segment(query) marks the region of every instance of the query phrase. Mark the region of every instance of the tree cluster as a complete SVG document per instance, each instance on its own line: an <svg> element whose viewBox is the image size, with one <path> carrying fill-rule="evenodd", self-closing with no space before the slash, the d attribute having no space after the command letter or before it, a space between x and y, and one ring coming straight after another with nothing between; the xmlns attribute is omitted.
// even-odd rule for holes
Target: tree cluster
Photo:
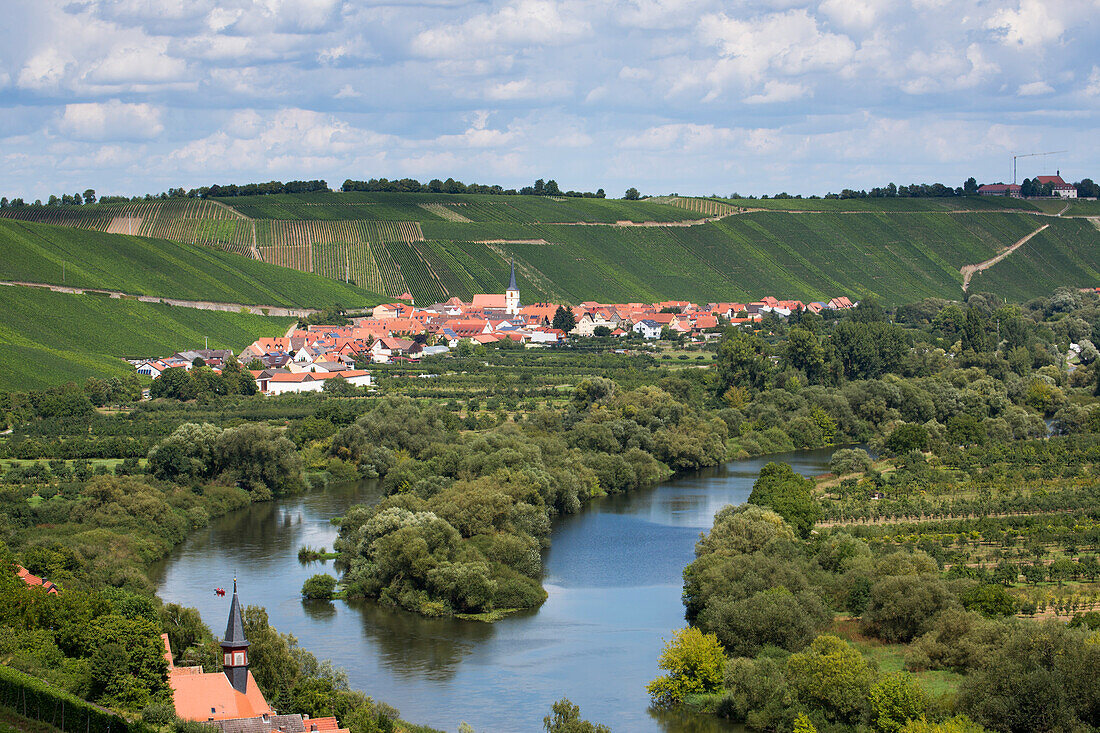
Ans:
<svg viewBox="0 0 1100 733"><path fill-rule="evenodd" d="M451 178L445 180L433 179L426 184L411 178L392 180L381 178L362 181L347 179L341 187L342 191L420 193L508 195L529 195L586 198L604 198L605 194L602 188L595 192L561 191L556 181L539 179L534 182L533 186L527 186L520 189L506 189L502 186L472 183L467 184Z"/></svg>

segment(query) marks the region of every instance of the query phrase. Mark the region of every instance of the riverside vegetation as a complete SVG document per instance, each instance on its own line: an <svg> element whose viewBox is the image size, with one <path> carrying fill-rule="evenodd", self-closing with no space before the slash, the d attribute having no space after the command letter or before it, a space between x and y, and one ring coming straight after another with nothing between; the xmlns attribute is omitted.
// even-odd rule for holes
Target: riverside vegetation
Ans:
<svg viewBox="0 0 1100 733"><path fill-rule="evenodd" d="M871 725L872 700L903 700L932 726L959 711L996 730L1037 729L1032 707L1019 713L1022 723L999 723L997 711L937 699L935 694L969 684L1008 685L989 665L996 658L1057 698L1052 726L1096 725L1094 692L1068 682L1089 657L1089 557L1097 549L1088 491L1094 491L1098 302L1095 295L1066 290L1013 307L977 293L964 303L930 300L888 312L868 301L850 313L765 320L756 333L731 331L705 347L675 341L613 354L623 341L594 339L559 349L487 348L376 370L381 399L355 387L274 398L236 394L198 372L188 390L137 403L133 381L118 379L1 395L0 413L12 432L1 437L0 532L5 556L63 586L60 597L39 595L4 573L0 655L10 664L82 696L157 720L167 695L155 636L168 632L178 656L217 668L210 634L194 612L158 603L144 569L213 515L330 481L377 477L386 496L377 506L354 508L339 520L343 591L427 614L469 614L488 619L541 602L540 559L554 515L575 511L593 496L651 485L669 475L738 457L802 448L869 442L880 461L846 448L836 455L837 478L813 486L778 466L765 470L750 508L723 510L687 577L688 615L702 641L686 635L666 655L670 678L656 697L663 704L686 702L770 729ZM394 711L346 689L342 677L269 628L260 608L248 610L257 682L277 707L338 716L357 733L397 724ZM1080 620L1076 627L978 620L973 608L1008 608ZM819 676L835 659L851 672L848 699L822 701L831 684ZM697 647L708 662L701 687L675 665ZM916 626L889 606L888 598L911 597L922 605ZM788 621L759 639L745 634L757 618ZM1027 662L1028 643L1052 648L1051 664ZM739 681L760 679L773 686L739 692ZM1071 341L1081 348L1067 371L1065 355ZM1008 699L960 692L958 700ZM905 663L917 681L894 675Z"/></svg>

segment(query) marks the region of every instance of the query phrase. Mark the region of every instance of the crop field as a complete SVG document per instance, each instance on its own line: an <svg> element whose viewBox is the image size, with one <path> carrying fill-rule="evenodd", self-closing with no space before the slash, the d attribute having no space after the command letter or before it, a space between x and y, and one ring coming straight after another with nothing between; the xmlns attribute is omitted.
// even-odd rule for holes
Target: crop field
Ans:
<svg viewBox="0 0 1100 733"><path fill-rule="evenodd" d="M5 315L0 321L0 389L31 389L78 381L91 376L120 376L132 371L132 367L120 359L167 355L182 349L202 347L207 337L211 348L230 348L237 352L259 337L283 335L293 319L177 308L89 294L75 295L11 286L0 286L0 311Z"/></svg>
<svg viewBox="0 0 1100 733"><path fill-rule="evenodd" d="M699 213L707 217L717 216L722 217L737 213L744 207L735 206L720 200L708 198L691 198L675 196L670 196L650 199L651 202L662 203Z"/></svg>
<svg viewBox="0 0 1100 733"><path fill-rule="evenodd" d="M348 192L339 193L289 194L218 199L243 215L256 219L289 219L330 220L353 219L404 221L438 221L452 219L448 214L439 213L437 204L471 221L528 222L580 222L613 223L617 221L676 221L695 218L690 211L660 203L611 199L484 195L480 194L429 194Z"/></svg>
<svg viewBox="0 0 1100 733"><path fill-rule="evenodd" d="M754 299L773 292L810 301L841 293L877 296L886 303L903 303L929 296L956 298L961 296L961 265L983 261L1035 229L1035 218L1026 215L982 214L932 214L798 215L762 212L727 218L715 223L692 227L621 227L512 226L507 229L508 241L490 245L433 238L432 245L457 257L474 249L494 247L539 275L540 290L579 302L583 300L649 300L675 296L699 300ZM463 225L446 224L451 234Z"/></svg>
<svg viewBox="0 0 1100 733"><path fill-rule="evenodd" d="M0 217L85 229L109 233L145 236L195 244L203 244L238 253L248 255L254 236L251 221L235 212L213 202L197 199L170 199L165 201L155 201L121 204L99 204L80 206L50 207L29 206L0 210Z"/></svg>
<svg viewBox="0 0 1100 733"><path fill-rule="evenodd" d="M1036 212L1042 210L1031 201L999 196L967 196L955 198L866 198L840 199L721 199L732 205L747 209L763 209L785 211L830 212L931 212L954 211L992 211L1007 210Z"/></svg>
<svg viewBox="0 0 1100 733"><path fill-rule="evenodd" d="M986 271L975 274L970 287L972 291L989 291L1013 300L1024 300L1052 291L1059 286L1086 287L1100 287L1100 231L1091 221L1079 219L1052 220L1050 227L1037 235L1012 254Z"/></svg>
<svg viewBox="0 0 1100 733"><path fill-rule="evenodd" d="M1062 216L1086 216L1095 217L1100 216L1100 200L1082 200L1072 200L1069 204L1069 208Z"/></svg>
<svg viewBox="0 0 1100 733"><path fill-rule="evenodd" d="M333 280L346 281L393 298L408 289L419 303L500 290L507 273L507 258L515 256L525 274L524 299L652 300L673 297L700 300L756 299L766 294L804 299L874 295L893 305L931 296L954 298L961 296L960 266L982 262L1046 222L1058 225L977 279L971 289L992 289L1018 297L1035 297L1061 284L1093 285L1090 250L1100 241L1100 229L1084 219L1069 219L1100 211L1097 201L1072 202L1062 219L1051 218L1067 205L1057 200L1026 201L1002 197L853 199L717 199L672 196L639 201L555 197L376 193L353 192L240 197L213 201L178 199L130 204L4 209L5 217L46 218L90 231L125 231L201 244ZM662 226L710 217L724 217L718 222L692 226ZM1048 268L1032 276L1022 270L1026 266ZM657 223L650 226L615 226L618 222ZM38 269L61 268L60 257Z"/></svg>
<svg viewBox="0 0 1100 733"><path fill-rule="evenodd" d="M325 278L278 268L233 254L206 247L141 237L111 234L0 219L0 279L118 290L125 293L251 304L324 307L339 303L347 307L380 303L380 295Z"/></svg>

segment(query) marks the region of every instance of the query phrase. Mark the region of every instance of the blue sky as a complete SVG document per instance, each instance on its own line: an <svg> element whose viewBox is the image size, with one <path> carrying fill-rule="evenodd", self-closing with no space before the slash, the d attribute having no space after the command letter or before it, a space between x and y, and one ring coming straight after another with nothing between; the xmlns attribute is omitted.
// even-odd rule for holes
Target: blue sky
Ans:
<svg viewBox="0 0 1100 733"><path fill-rule="evenodd" d="M1020 160L1020 177L1061 170L1067 179L1100 178L1100 55L1100 0L1000 0L996 2L917 0L734 1L698 0L528 0L391 2L359 0L6 0L0 47L0 190L29 198L94 187L101 193L139 193L214 183L323 178L335 187L347 177L457 178L519 187L538 177L555 178L562 187L620 193L633 184L645 193L815 193L914 181L959 184L970 174L985 182L1011 179L1011 153L1069 149L1068 154Z"/></svg>

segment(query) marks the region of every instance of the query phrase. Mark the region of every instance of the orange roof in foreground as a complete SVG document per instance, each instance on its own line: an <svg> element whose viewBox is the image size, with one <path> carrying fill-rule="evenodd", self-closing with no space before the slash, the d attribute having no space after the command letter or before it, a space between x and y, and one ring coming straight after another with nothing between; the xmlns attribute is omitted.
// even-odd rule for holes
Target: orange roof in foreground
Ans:
<svg viewBox="0 0 1100 733"><path fill-rule="evenodd" d="M42 587L50 594L58 594L58 589L54 584L30 573L27 569L20 565L16 565L17 574L28 586L35 587Z"/></svg>
<svg viewBox="0 0 1100 733"><path fill-rule="evenodd" d="M242 694L233 688L223 672L195 674L181 670L170 670L168 681L173 694L176 713L181 718L197 721L220 720L255 717L266 714L274 714L257 685L251 672L248 673L247 694Z"/></svg>

